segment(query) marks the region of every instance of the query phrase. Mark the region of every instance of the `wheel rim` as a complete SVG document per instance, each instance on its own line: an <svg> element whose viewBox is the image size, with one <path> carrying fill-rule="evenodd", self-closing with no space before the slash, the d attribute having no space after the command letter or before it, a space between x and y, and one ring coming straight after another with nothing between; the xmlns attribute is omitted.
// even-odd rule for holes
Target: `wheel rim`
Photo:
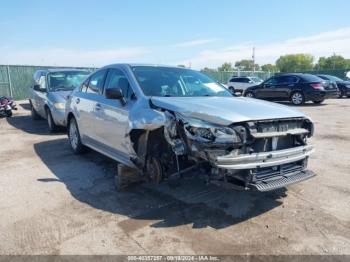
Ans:
<svg viewBox="0 0 350 262"><path fill-rule="evenodd" d="M248 92L246 96L250 98L254 97L253 96L253 94L249 92L249 94Z"/></svg>
<svg viewBox="0 0 350 262"><path fill-rule="evenodd" d="M292 97L292 101L294 105L295 104L297 105L302 103L303 99L303 97L301 93L294 93Z"/></svg>
<svg viewBox="0 0 350 262"><path fill-rule="evenodd" d="M70 143L73 149L76 149L78 145L78 131L76 125L74 121L72 121L69 126L69 135Z"/></svg>

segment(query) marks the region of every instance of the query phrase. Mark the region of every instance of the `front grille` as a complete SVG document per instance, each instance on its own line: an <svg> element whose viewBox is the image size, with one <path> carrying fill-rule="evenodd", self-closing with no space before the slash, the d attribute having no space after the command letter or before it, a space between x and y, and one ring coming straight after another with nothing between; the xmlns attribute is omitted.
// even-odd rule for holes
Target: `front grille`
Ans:
<svg viewBox="0 0 350 262"><path fill-rule="evenodd" d="M284 119L270 120L251 122L249 124L249 130L252 140L251 148L253 149L253 152L266 152L286 149L294 147L299 146L301 142L300 137L305 134L307 136L309 129L309 124L306 119L302 118L296 118L292 119ZM288 131L297 131L304 130L303 134L289 134Z"/></svg>

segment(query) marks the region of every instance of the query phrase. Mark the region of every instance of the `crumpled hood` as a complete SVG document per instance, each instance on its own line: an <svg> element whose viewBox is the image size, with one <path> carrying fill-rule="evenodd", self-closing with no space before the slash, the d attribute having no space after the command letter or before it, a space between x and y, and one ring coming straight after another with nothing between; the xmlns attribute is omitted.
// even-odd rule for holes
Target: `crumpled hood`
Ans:
<svg viewBox="0 0 350 262"><path fill-rule="evenodd" d="M303 113L302 113L289 107L274 103L251 98L239 97L152 97L151 101L155 106L175 112L179 113L187 117L190 117L202 120L219 125L228 125L235 123L253 120L260 120L284 118L306 117Z"/></svg>

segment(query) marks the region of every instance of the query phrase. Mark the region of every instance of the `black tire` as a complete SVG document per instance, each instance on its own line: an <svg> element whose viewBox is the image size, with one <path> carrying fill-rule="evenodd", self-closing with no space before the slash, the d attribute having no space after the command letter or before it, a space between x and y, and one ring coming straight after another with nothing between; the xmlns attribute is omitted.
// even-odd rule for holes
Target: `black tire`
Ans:
<svg viewBox="0 0 350 262"><path fill-rule="evenodd" d="M41 118L34 108L31 102L30 101L31 111L31 116L33 120L40 120Z"/></svg>
<svg viewBox="0 0 350 262"><path fill-rule="evenodd" d="M149 178L149 180L156 183L160 183L163 179L163 169L161 164L159 160L159 158L151 157L147 159L147 174Z"/></svg>
<svg viewBox="0 0 350 262"><path fill-rule="evenodd" d="M324 100L320 100L322 101L313 101L313 103L318 104L320 104L324 102Z"/></svg>
<svg viewBox="0 0 350 262"><path fill-rule="evenodd" d="M230 86L229 89L229 91L233 94L235 94L235 90L234 87Z"/></svg>
<svg viewBox="0 0 350 262"><path fill-rule="evenodd" d="M247 92L245 92L244 95L245 97L254 98L255 96L253 92L249 91Z"/></svg>
<svg viewBox="0 0 350 262"><path fill-rule="evenodd" d="M305 103L305 98L304 94L300 91L296 91L292 93L290 97L290 100L293 105L301 105Z"/></svg>
<svg viewBox="0 0 350 262"><path fill-rule="evenodd" d="M81 139L79 129L76 121L74 117L72 117L69 122L68 125L68 136L70 145L72 150L74 154L80 154L85 152L86 151L86 147L81 143Z"/></svg>
<svg viewBox="0 0 350 262"><path fill-rule="evenodd" d="M338 98L343 98L341 97L345 96L344 91L340 89L339 92L340 90L340 95L339 93Z"/></svg>
<svg viewBox="0 0 350 262"><path fill-rule="evenodd" d="M51 111L48 109L46 109L46 113L48 128L50 132L56 132L59 128L55 123L52 117Z"/></svg>

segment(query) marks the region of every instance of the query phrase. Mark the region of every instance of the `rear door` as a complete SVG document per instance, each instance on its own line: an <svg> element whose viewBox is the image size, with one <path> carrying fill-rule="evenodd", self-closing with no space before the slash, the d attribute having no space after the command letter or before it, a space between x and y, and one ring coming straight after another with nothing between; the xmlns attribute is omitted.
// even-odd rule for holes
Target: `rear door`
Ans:
<svg viewBox="0 0 350 262"><path fill-rule="evenodd" d="M259 98L266 99L270 100L275 98L275 96L274 92L276 87L278 83L278 77L272 77L263 83L262 83L260 88L256 90L256 97Z"/></svg>
<svg viewBox="0 0 350 262"><path fill-rule="evenodd" d="M104 91L110 88L119 88L121 89L126 100L126 104L122 104L120 100L112 99L107 99L104 95L98 102L99 109L96 112L96 126L95 124L97 138L98 142L104 145L105 148L115 155L118 160L122 161L129 158L130 146L131 146L129 137L126 136L129 128L129 112L135 101L135 96L128 79L124 72L120 69L114 68L109 68L105 84Z"/></svg>
<svg viewBox="0 0 350 262"><path fill-rule="evenodd" d="M106 76L107 70L103 69L96 72L89 77L83 84L80 92L78 92L74 98L73 103L76 107L79 113L78 120L79 129L81 134L84 141L89 144L93 143L94 144L97 140L96 130L95 128L97 120L96 117L96 111L98 111L98 103L102 97L103 88Z"/></svg>
<svg viewBox="0 0 350 262"><path fill-rule="evenodd" d="M283 100L289 100L291 92L296 86L299 81L299 78L296 76L291 75L287 75L285 76L281 76L276 87L276 98Z"/></svg>

